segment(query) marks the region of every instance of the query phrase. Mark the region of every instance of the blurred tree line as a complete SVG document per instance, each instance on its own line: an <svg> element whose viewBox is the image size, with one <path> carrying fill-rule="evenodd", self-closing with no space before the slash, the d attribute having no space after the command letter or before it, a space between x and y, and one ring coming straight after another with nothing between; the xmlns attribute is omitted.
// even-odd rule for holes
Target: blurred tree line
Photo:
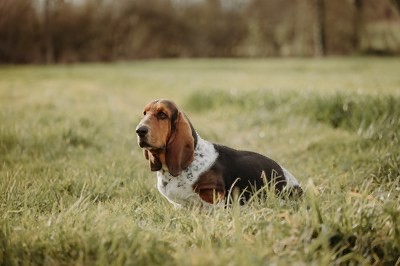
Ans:
<svg viewBox="0 0 400 266"><path fill-rule="evenodd" d="M64 63L68 62L125 60L140 58L171 57L222 57L311 56L365 54L400 55L400 0L0 0L0 63Z"/></svg>

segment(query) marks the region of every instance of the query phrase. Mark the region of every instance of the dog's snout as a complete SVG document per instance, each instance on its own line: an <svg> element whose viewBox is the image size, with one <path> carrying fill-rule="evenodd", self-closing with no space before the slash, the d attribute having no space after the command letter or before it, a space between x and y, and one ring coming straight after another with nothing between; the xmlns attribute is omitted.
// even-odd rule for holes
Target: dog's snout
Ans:
<svg viewBox="0 0 400 266"><path fill-rule="evenodd" d="M148 131L148 127L144 126L141 126L137 128L136 131L136 132L139 137L143 137L146 136L149 130Z"/></svg>

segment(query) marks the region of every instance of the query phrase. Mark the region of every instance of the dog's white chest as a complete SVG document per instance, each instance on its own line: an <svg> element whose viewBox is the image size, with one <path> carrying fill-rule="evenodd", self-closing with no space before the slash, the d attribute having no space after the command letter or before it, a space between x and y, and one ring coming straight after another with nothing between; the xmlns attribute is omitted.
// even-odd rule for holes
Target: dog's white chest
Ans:
<svg viewBox="0 0 400 266"><path fill-rule="evenodd" d="M177 177L173 177L168 173L160 171L157 174L157 187L161 194L164 196L172 203L177 207L177 205L183 205L190 201L197 201L198 195L194 192L192 187L196 180L190 179L186 179L183 174Z"/></svg>
<svg viewBox="0 0 400 266"><path fill-rule="evenodd" d="M194 192L193 187L200 175L211 168L218 156L218 154L213 145L213 144L202 139L198 135L198 142L194 153L194 159L190 166L182 172L179 176L175 177L168 172L163 170L157 172L157 187L161 194L165 196L176 207L192 203L201 202L202 201L198 194Z"/></svg>

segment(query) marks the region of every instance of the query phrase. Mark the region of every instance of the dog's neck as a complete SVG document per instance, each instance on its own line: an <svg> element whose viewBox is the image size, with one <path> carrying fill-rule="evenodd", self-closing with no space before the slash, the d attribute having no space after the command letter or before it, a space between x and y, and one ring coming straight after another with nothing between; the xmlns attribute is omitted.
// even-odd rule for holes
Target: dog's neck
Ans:
<svg viewBox="0 0 400 266"><path fill-rule="evenodd" d="M183 169L181 176L193 176L193 172L196 175L210 168L214 163L218 156L218 152L215 150L214 145L210 142L203 139L195 132L196 136L195 140L196 140L194 152L194 158L191 164L185 169ZM169 173L167 167L164 167L164 163L162 169L158 172L163 176L173 177Z"/></svg>

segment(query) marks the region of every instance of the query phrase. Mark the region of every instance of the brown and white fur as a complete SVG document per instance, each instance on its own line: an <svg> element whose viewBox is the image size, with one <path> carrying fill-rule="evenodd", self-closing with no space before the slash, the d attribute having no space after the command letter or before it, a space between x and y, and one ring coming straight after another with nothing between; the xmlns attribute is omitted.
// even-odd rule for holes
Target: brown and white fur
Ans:
<svg viewBox="0 0 400 266"><path fill-rule="evenodd" d="M155 100L146 105L144 109L144 116L136 128L139 147L143 148L145 158L149 161L151 171L157 171L157 188L176 208L184 205L201 203L202 206L228 200L229 191L238 191L241 196L241 203L245 202L252 196L254 192L268 185L273 185L275 190L278 194L286 190L290 194L302 195L302 190L296 178L287 170L271 159L255 152L237 150L220 145L214 144L201 138L194 129L190 121L180 109L172 102L168 100Z"/></svg>

